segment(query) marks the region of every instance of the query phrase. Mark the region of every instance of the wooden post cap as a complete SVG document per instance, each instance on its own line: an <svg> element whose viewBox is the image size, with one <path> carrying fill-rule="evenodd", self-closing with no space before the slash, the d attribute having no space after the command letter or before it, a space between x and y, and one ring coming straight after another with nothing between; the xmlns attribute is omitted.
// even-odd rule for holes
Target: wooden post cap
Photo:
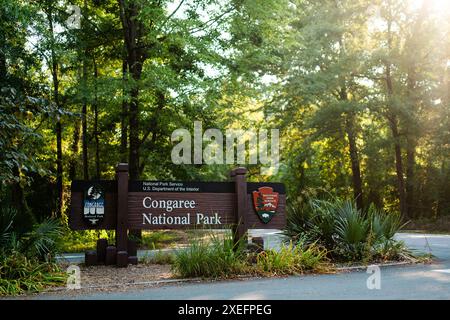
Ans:
<svg viewBox="0 0 450 320"><path fill-rule="evenodd" d="M247 173L247 169L244 167L240 167L236 168L232 170L231 169L230 176L233 177L237 175L245 175Z"/></svg>
<svg viewBox="0 0 450 320"><path fill-rule="evenodd" d="M119 163L116 167L116 171L119 172L127 172L129 171L129 167L128 163Z"/></svg>

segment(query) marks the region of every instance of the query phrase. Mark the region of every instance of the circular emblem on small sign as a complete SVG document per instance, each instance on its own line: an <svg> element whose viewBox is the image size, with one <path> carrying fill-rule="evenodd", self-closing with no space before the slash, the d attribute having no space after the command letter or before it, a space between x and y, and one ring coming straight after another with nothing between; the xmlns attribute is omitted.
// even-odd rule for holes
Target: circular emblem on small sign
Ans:
<svg viewBox="0 0 450 320"><path fill-rule="evenodd" d="M104 190L102 186L98 184L90 184L85 190L84 195L83 208L84 206L83 214L83 218L88 224L92 226L96 226L100 224L104 217L105 207L105 194Z"/></svg>

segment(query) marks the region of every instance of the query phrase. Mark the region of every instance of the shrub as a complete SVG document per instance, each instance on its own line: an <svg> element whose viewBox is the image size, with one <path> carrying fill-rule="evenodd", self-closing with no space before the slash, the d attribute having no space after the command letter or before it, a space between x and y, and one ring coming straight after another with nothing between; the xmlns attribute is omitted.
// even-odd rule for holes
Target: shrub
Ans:
<svg viewBox="0 0 450 320"><path fill-rule="evenodd" d="M294 246L291 241L288 245L282 245L280 250L269 250L261 252L257 257L256 269L260 273L280 275L297 274L301 274L307 271L316 271L323 270L322 266L326 258L326 250L314 244L304 247L300 245Z"/></svg>
<svg viewBox="0 0 450 320"><path fill-rule="evenodd" d="M57 239L61 236L62 232L60 224L54 219L47 219L40 223L35 225L31 231L22 233L15 232L14 227L14 214L2 215L0 226L0 295L11 295L22 294L26 292L38 292L48 286L60 285L65 282L66 277L52 260L56 251Z"/></svg>
<svg viewBox="0 0 450 320"><path fill-rule="evenodd" d="M399 231L404 225L401 221L400 215L395 213L387 213L372 206L364 212L357 209L354 201L336 199L324 200L312 199L300 205L292 205L288 211L287 226L284 233L290 240L307 244L316 243L325 247L329 251L329 256L336 260L355 261L378 259L402 259L410 255L404 246L400 245L394 238L395 233Z"/></svg>
<svg viewBox="0 0 450 320"><path fill-rule="evenodd" d="M336 244L335 246L339 253L339 254L348 259L353 260L361 260L365 255L366 246L370 230L370 224L369 220L365 218L352 202L348 201L340 202L336 207L336 211L335 220L336 218L335 231L336 235L335 240Z"/></svg>
<svg viewBox="0 0 450 320"><path fill-rule="evenodd" d="M201 277L210 278L227 277L245 273L247 264L246 265L244 250L244 242L240 241L235 245L232 237L228 235L224 239L220 239L214 234L210 240L191 240L190 245L187 249L181 250L176 254L173 269L176 274L182 277Z"/></svg>
<svg viewBox="0 0 450 320"><path fill-rule="evenodd" d="M65 274L61 271L55 263L49 262L42 262L35 258L29 258L22 254L17 252L11 253L13 254L0 256L0 295L17 295L32 292L38 292L49 286L55 286L64 284L67 278Z"/></svg>
<svg viewBox="0 0 450 320"><path fill-rule="evenodd" d="M241 240L235 245L231 236L228 233L223 239L214 235L210 240L195 240L191 242L191 246L181 251L176 254L173 269L178 276L185 277L221 278L249 274L272 275L283 275L303 273L307 271L321 271L326 270L324 269L327 252L324 248L316 244L304 245L294 245L292 242L288 245L283 246L278 250L271 250L263 251L257 254L254 260L255 254L247 250L245 240Z"/></svg>

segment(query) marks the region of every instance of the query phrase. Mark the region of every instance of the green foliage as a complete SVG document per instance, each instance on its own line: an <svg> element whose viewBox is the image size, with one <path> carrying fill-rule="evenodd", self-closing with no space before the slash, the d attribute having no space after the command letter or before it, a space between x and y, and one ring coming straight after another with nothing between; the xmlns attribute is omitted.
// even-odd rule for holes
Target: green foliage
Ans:
<svg viewBox="0 0 450 320"><path fill-rule="evenodd" d="M27 257L31 258L35 258L41 261L48 260L52 260L57 250L57 242L62 235L62 228L58 220L52 219L47 219L42 222L35 225L31 231L23 233L19 233L15 232L12 224L13 220L9 220L6 228L2 227L2 232L0 235L1 241L0 254L7 255L17 252L22 254Z"/></svg>
<svg viewBox="0 0 450 320"><path fill-rule="evenodd" d="M29 258L19 252L15 252L8 255L0 255L0 296L5 295L16 295L39 292L49 287L55 286L59 286L65 283L66 279L66 275L59 268L54 262L43 262L33 258Z"/></svg>
<svg viewBox="0 0 450 320"><path fill-rule="evenodd" d="M244 257L244 243L242 240L235 245L231 236L227 236L223 239L213 235L210 240L193 239L187 249L177 252L173 266L174 273L182 277L202 277L207 278L230 277L240 274L245 273L246 264Z"/></svg>
<svg viewBox="0 0 450 320"><path fill-rule="evenodd" d="M62 228L60 224L59 220L49 218L38 224L34 226L33 230L21 236L20 241L19 251L30 257L36 257L40 259L40 260L51 259L51 255L55 253L57 246L57 242L62 235Z"/></svg>
<svg viewBox="0 0 450 320"><path fill-rule="evenodd" d="M278 250L268 250L257 253L247 250L244 239L242 239L235 245L232 238L229 234L222 239L213 235L207 240L193 240L188 248L181 250L176 254L173 269L178 276L185 277L221 278L232 277L240 275L251 275L255 274L264 275L278 275L299 274L311 271L318 272L323 272L327 270L327 250L315 243L307 245L298 244L296 245L291 242L288 246L283 246Z"/></svg>
<svg viewBox="0 0 450 320"><path fill-rule="evenodd" d="M96 247L97 240L101 238L107 239L109 243L115 243L114 231L99 230L95 230L73 231L65 227L63 235L59 238L58 243L58 250L61 252L81 252L89 250L94 250Z"/></svg>
<svg viewBox="0 0 450 320"><path fill-rule="evenodd" d="M62 234L62 229L58 220L51 219L47 219L40 223L35 225L32 230L24 233L19 233L14 230L14 210L3 210L0 221L0 295L15 295L33 292L38 292L50 286L54 286L63 284L66 278L65 276L53 261L54 254L56 253L56 246L57 240Z"/></svg>
<svg viewBox="0 0 450 320"><path fill-rule="evenodd" d="M324 263L327 259L327 250L315 244L304 246L300 244L294 246L292 241L287 245L282 245L280 250L270 250L264 251L258 254L257 259L256 268L259 273L267 274L280 275L301 274L310 271L320 272L324 270Z"/></svg>
<svg viewBox="0 0 450 320"><path fill-rule="evenodd" d="M288 238L298 242L322 244L329 252L329 256L335 259L349 261L399 259L408 256L405 246L394 239L394 235L403 227L399 213L387 213L372 206L365 213L358 210L353 201L335 199L329 200L322 200L312 199L298 206L292 205L288 212L287 226L284 233Z"/></svg>

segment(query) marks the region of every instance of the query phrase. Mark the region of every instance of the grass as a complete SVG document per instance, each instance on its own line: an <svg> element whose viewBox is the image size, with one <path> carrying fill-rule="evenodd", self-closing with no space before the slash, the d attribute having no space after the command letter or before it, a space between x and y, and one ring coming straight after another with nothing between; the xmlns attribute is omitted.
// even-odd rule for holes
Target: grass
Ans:
<svg viewBox="0 0 450 320"><path fill-rule="evenodd" d="M183 239L183 233L172 230L162 230L160 231L144 231L142 234L142 238L140 246L141 249L158 249L167 248L172 246L176 243Z"/></svg>
<svg viewBox="0 0 450 320"><path fill-rule="evenodd" d="M27 293L32 293L39 292L49 287L60 286L66 282L67 276L54 262L43 262L32 258L28 258L24 255L19 253L14 253L0 258L0 295L19 295Z"/></svg>
<svg viewBox="0 0 450 320"><path fill-rule="evenodd" d="M189 247L176 253L172 269L175 275L182 278L190 278L194 277L207 278L231 278L243 275L256 275L269 276L299 274L307 272L324 272L330 269L326 256L326 250L318 245L312 244L305 246L295 245L292 243L283 246L279 251L275 250L269 250L258 253L248 250L246 243L242 240L235 244L232 239L229 233L219 237L212 235L206 240L192 240Z"/></svg>
<svg viewBox="0 0 450 320"><path fill-rule="evenodd" d="M193 239L187 249L177 252L173 266L174 273L183 278L193 277L212 278L218 278L231 277L240 274L245 273L246 266L244 260L243 241L234 244L231 236L221 239L212 233L211 240L203 240Z"/></svg>
<svg viewBox="0 0 450 320"><path fill-rule="evenodd" d="M60 239L58 245L58 250L61 252L70 253L74 253L83 252L89 250L94 250L96 247L97 240L101 238L107 239L109 243L114 243L114 231L97 230L74 231L66 229L63 236Z"/></svg>
<svg viewBox="0 0 450 320"><path fill-rule="evenodd" d="M294 246L292 242L287 245L282 245L279 251L273 250L264 251L258 254L255 269L257 273L267 275L283 275L302 274L306 272L323 272L330 269L326 267L326 260L327 250L314 244L304 247L300 245Z"/></svg>

